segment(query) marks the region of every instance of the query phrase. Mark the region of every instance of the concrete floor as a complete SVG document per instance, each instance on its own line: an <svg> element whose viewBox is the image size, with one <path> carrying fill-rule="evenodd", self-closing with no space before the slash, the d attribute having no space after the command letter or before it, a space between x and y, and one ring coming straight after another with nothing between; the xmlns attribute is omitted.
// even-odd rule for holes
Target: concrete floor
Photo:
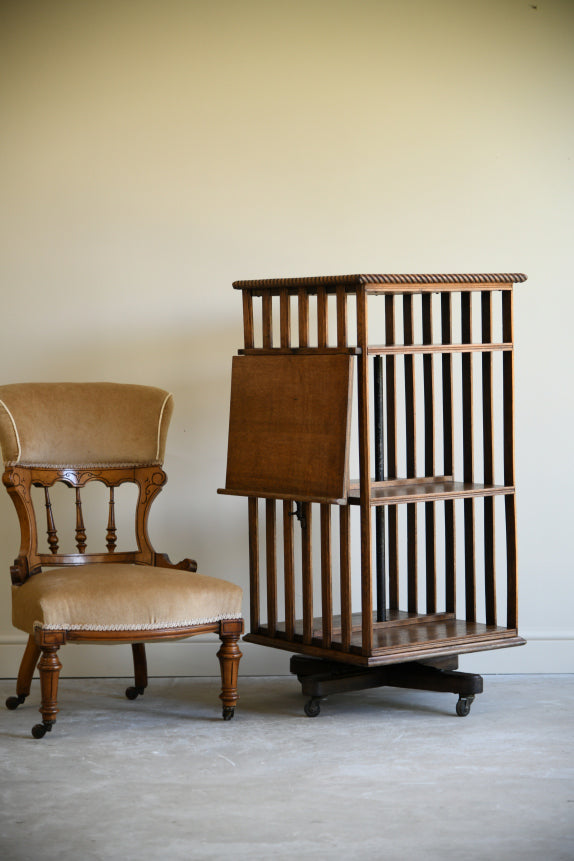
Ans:
<svg viewBox="0 0 574 861"><path fill-rule="evenodd" d="M1 785L0 810L0 856L6 861L41 858L45 861L224 859L367 859L440 861L573 861L574 851L574 676L490 676L466 719L454 716L455 696L387 688L330 697L317 718L304 717L299 684L293 677L240 679L241 701L234 720L224 723L219 716L217 679L152 679L145 696L132 703L123 696L126 680L61 680L59 720L53 732L40 741L30 738L29 729L37 720L38 682L26 704L13 713L0 708ZM2 700L14 691L14 682L0 682Z"/></svg>

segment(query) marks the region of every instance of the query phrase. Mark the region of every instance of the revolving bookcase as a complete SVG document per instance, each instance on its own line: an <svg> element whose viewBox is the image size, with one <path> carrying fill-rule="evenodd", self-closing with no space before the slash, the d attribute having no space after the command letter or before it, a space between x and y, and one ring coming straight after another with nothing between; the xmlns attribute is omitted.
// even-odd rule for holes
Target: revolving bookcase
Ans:
<svg viewBox="0 0 574 861"><path fill-rule="evenodd" d="M248 497L251 629L244 640L295 653L290 666L301 682L309 717L319 713L321 699L331 693L387 685L457 693L457 714L465 716L483 683L480 675L457 672L458 655L524 644L517 631L517 597L513 380L513 286L527 279L521 274L472 275L357 275L241 281L233 283L243 296L244 346L233 360L226 488L219 492Z"/></svg>

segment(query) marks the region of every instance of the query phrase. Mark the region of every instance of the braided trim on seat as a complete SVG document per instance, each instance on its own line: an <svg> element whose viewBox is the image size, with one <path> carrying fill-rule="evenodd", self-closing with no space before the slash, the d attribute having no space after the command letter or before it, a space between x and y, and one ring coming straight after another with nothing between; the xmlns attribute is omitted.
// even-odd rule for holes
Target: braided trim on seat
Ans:
<svg viewBox="0 0 574 861"><path fill-rule="evenodd" d="M92 469L125 469L155 467L162 467L162 461L150 461L152 462L108 463L57 464L14 461L7 461L5 467L21 467L31 469L79 470Z"/></svg>
<svg viewBox="0 0 574 861"><path fill-rule="evenodd" d="M117 625L113 626L99 625L72 625L65 623L60 625L54 624L45 625L38 621L34 622L34 630L55 631L92 631L97 632L108 631L112 632L117 631L151 631L171 628L172 629L184 628L202 625L212 624L220 621L227 620L242 619L242 614L228 614L220 614L213 617L180 621L176 623L171 622L153 623L138 625Z"/></svg>

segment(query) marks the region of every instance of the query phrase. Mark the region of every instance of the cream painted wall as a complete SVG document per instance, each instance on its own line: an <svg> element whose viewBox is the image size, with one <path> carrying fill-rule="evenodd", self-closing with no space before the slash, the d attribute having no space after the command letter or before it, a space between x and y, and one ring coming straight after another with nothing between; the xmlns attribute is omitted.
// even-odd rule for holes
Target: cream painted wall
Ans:
<svg viewBox="0 0 574 861"><path fill-rule="evenodd" d="M574 3L563 0L433 0L203 0L4 1L0 13L0 166L1 382L36 380L113 380L160 385L174 391L176 404L166 465L171 481L156 505L150 530L158 547L176 558L194 554L204 572L227 577L247 587L246 503L215 494L224 482L231 356L241 344L241 302L230 282L239 278L354 272L525 271L530 281L517 288L516 320L517 452L521 630L531 640L527 648L476 655L464 665L486 671L571 671L574 667L574 585L571 543L572 318L573 142ZM8 567L17 551L16 519L6 494L0 497L0 675L15 675L23 638L10 626ZM198 672L214 671L214 643L156 647L149 658L152 672ZM127 651L83 648L65 656L65 671L122 674L129 668ZM244 672L287 672L287 655L246 645Z"/></svg>

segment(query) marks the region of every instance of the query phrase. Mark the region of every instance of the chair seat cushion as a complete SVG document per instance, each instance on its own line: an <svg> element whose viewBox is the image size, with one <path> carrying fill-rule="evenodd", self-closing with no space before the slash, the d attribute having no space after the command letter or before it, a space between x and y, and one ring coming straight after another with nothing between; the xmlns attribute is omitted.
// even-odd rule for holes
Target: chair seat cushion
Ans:
<svg viewBox="0 0 574 861"><path fill-rule="evenodd" d="M31 634L35 629L73 631L138 631L183 628L241 617L242 590L239 586L220 579L182 570L123 563L94 563L81 566L45 570L27 580L24 584L13 587L13 623L17 628Z"/></svg>

